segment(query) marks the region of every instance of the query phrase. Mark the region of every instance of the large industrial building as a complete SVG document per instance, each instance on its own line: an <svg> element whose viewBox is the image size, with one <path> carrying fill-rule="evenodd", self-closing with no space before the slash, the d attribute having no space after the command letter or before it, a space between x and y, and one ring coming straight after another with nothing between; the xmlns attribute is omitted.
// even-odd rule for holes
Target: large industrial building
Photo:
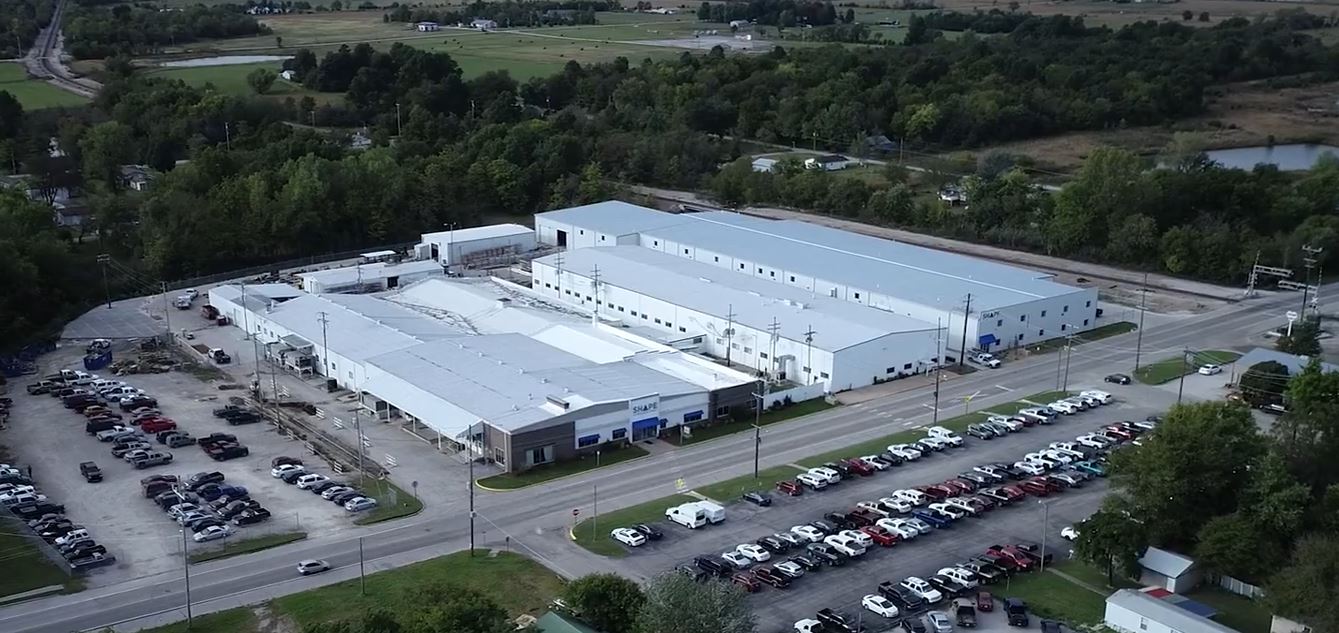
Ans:
<svg viewBox="0 0 1339 633"><path fill-rule="evenodd" d="M798 221L765 219L725 212L672 214L620 202L605 202L535 215L535 230L540 243L571 249L637 246L801 291L815 297L825 297L944 326L946 357L953 358L965 348L996 351L1082 332L1096 326L1097 290L1076 288L1051 281L1052 275L991 261L897 242Z"/></svg>

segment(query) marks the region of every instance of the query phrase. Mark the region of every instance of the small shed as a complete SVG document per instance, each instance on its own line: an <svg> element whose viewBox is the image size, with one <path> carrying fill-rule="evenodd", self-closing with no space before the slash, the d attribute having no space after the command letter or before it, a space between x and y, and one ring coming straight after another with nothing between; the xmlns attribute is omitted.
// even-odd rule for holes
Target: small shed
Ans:
<svg viewBox="0 0 1339 633"><path fill-rule="evenodd" d="M416 29L420 32L434 32L440 30L440 26L437 22L429 21L425 21L416 23Z"/></svg>
<svg viewBox="0 0 1339 633"><path fill-rule="evenodd" d="M490 30L498 28L498 24L495 20L480 18L471 20L470 27L481 30Z"/></svg>
<svg viewBox="0 0 1339 633"><path fill-rule="evenodd" d="M777 159L769 158L757 158L752 161L752 167L753 171L770 173L775 172L779 161Z"/></svg>
<svg viewBox="0 0 1339 633"><path fill-rule="evenodd" d="M1138 561L1142 569L1140 581L1144 585L1162 588L1172 592L1183 593L1199 585L1202 579L1202 571L1193 559L1169 551L1154 547L1149 547Z"/></svg>

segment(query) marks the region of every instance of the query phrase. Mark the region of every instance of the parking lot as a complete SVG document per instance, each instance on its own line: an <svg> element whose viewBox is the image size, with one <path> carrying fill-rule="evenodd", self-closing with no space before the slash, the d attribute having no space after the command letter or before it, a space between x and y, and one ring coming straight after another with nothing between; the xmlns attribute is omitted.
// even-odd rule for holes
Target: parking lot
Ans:
<svg viewBox="0 0 1339 633"><path fill-rule="evenodd" d="M1057 424L1037 426L989 442L968 438L965 447L928 455L920 460L867 477L857 477L820 491L809 491L796 498L772 493L773 505L765 508L729 499L726 522L694 531L662 521L657 524L665 533L664 538L633 549L629 556L613 564L627 566L640 575L653 575L694 560L695 555L719 555L741 544L821 518L825 512L850 510L858 501L873 501L898 489L941 482L984 462L1021 460L1024 452L1036 450L1053 441L1068 440L1116 421L1141 419L1165 411L1164 398L1140 396L1138 403L1118 402L1070 416L1061 416ZM984 517L960 519L951 526L890 547L873 546L867 554L843 566L811 571L783 591L765 586L750 598L759 616L761 631L790 631L794 622L813 617L820 608L832 608L854 616L862 610L859 602L865 594L876 593L880 581L899 581L908 576L931 577L938 569L980 554L991 545L1023 541L1042 542L1044 533L1048 552L1058 561L1070 556L1069 543L1059 536L1061 529L1081 521L1097 509L1108 488L1105 479L1096 479L1041 500L1033 497L985 513ZM865 611L863 624L877 631L893 623ZM982 615L982 627L997 619L1002 629L1004 617L998 613ZM990 588L997 596L1008 595L1004 585ZM790 554L774 555L774 563Z"/></svg>
<svg viewBox="0 0 1339 633"><path fill-rule="evenodd" d="M225 547L240 540L273 533L303 531L315 538L351 525L352 517L342 508L270 476L270 459L283 454L306 459L310 471L334 476L325 464L311 459L300 442L279 435L269 423L232 426L212 415L212 410L227 403L229 395L241 392L218 390L219 383L206 383L185 372L125 376L117 378L157 399L163 415L177 422L179 429L199 438L216 432L232 434L251 451L248 456L216 463L194 444L171 449L149 439L154 448L172 453L172 463L140 470L111 454L111 443L103 443L85 432L85 417L62 406L61 400L45 395L27 395L20 379L10 391L15 403L3 442L8 445L13 461L31 465L39 489L54 503L64 503L69 520L88 527L92 537L118 559L114 565L90 572L89 583L101 586L182 567L182 536L179 526L141 492L140 479L153 474L175 474L183 478L199 471L220 471L226 476L225 483L245 487L252 497L273 514L268 521L235 528L234 534L224 539L202 544L188 543L190 553ZM44 374L63 368L79 368L82 349L66 348L44 357ZM95 461L105 476L100 483L87 483L80 472L80 462Z"/></svg>

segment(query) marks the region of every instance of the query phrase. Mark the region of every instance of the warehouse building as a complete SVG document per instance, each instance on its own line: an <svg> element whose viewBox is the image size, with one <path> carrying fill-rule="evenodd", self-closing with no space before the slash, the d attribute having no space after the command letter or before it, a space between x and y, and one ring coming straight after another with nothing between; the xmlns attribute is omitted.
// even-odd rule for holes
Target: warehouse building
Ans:
<svg viewBox="0 0 1339 633"><path fill-rule="evenodd" d="M673 214L619 202L606 202L535 215L536 234L541 243L569 248L616 245L635 245L817 295L897 314L924 322L945 324L947 357L952 358L963 349L998 350L1080 333L1096 326L1097 290L1071 287L1051 281L1052 275L990 261L853 233L799 221L780 221L722 212Z"/></svg>
<svg viewBox="0 0 1339 633"><path fill-rule="evenodd" d="M652 328L667 336L699 342L696 350L750 368L772 381L787 381L803 385L823 383L831 393L926 371L937 359L937 325L766 281L720 267L633 246L581 249L532 261L532 288L545 296L596 312L602 318Z"/></svg>
<svg viewBox="0 0 1339 633"><path fill-rule="evenodd" d="M347 294L370 293L399 288L429 277L446 275L440 262L413 260L401 262L379 262L301 273L297 275L301 281L303 291L312 294Z"/></svg>
<svg viewBox="0 0 1339 633"><path fill-rule="evenodd" d="M534 250L536 243L534 231L527 227L515 224L500 224L422 234L420 243L415 247L415 259L436 261L451 269L458 267L466 268L481 267L491 262L513 258L521 254Z"/></svg>

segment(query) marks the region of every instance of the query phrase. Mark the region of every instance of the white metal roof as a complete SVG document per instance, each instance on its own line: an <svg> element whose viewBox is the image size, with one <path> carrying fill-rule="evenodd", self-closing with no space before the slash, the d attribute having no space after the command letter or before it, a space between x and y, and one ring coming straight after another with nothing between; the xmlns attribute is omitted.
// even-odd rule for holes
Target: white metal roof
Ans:
<svg viewBox="0 0 1339 633"><path fill-rule="evenodd" d="M276 305L267 312L262 308L257 314L320 346L326 341L332 352L354 361L360 361L376 355L455 335L456 333L428 317L371 297L355 295L312 295L308 294ZM321 319L324 312L325 331L323 336Z"/></svg>
<svg viewBox="0 0 1339 633"><path fill-rule="evenodd" d="M571 224L604 233L616 235L624 235L642 232L654 228L676 224L683 221L680 216L618 201L607 201L538 214L535 221L548 220Z"/></svg>
<svg viewBox="0 0 1339 633"><path fill-rule="evenodd" d="M1188 610L1140 591L1129 589L1121 589L1106 598L1106 604L1117 606L1159 623L1170 629L1184 633L1237 633L1236 630L1195 614Z"/></svg>
<svg viewBox="0 0 1339 633"><path fill-rule="evenodd" d="M689 259L635 246L614 247L577 249L562 254L564 271L589 278L595 268L599 266L601 283L633 291L723 319L733 310L735 322L766 332L775 318L781 337L803 342L810 326L816 331L812 343L815 348L836 351L899 332L935 332L934 324L809 292ZM558 255L535 260L553 267Z"/></svg>
<svg viewBox="0 0 1339 633"><path fill-rule="evenodd" d="M1196 562L1192 559L1173 552L1155 547L1148 547L1143 555L1138 559L1138 563L1145 568L1170 578L1178 578L1189 570Z"/></svg>
<svg viewBox="0 0 1339 633"><path fill-rule="evenodd" d="M794 220L771 220L724 212L710 212L678 215L682 222L645 230L645 235L727 254L781 270L785 270L945 309L958 308L968 293L973 294L973 305L985 310L1074 293L1087 291L1048 280L1052 275L983 259L893 241Z"/></svg>
<svg viewBox="0 0 1339 633"><path fill-rule="evenodd" d="M442 265L438 262L430 260L413 260L399 263L389 263L381 262L316 271L298 273L299 278L316 280L323 285L329 287L358 283L360 281L369 282L399 275L435 272L443 272Z"/></svg>
<svg viewBox="0 0 1339 633"><path fill-rule="evenodd" d="M625 401L657 393L664 397L702 391L700 387L632 362L621 362L599 365L517 333L480 336L460 336L406 348L369 359L368 363L386 372L391 377L373 377L365 389L377 395L398 380L467 411L498 428L513 432L596 403ZM550 397L570 403L567 410L548 402Z"/></svg>
<svg viewBox="0 0 1339 633"><path fill-rule="evenodd" d="M440 231L422 234L421 242L435 241L457 243L466 243L471 241L518 235L524 235L533 233L533 229L517 224L498 224L492 225L459 229L452 231Z"/></svg>

